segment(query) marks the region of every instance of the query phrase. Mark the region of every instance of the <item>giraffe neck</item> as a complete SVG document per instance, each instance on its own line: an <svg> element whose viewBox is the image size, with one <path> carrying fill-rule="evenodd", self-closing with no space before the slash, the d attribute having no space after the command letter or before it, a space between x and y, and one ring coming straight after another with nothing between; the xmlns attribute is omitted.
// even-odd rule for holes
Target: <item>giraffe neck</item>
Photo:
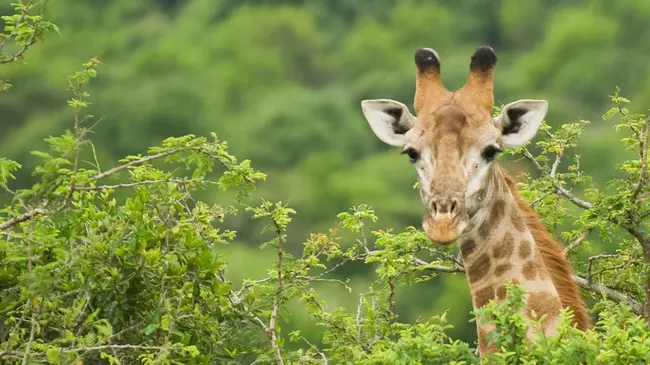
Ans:
<svg viewBox="0 0 650 365"><path fill-rule="evenodd" d="M528 228L514 198L498 168L493 165L488 174L484 186L469 199L468 208L471 220L470 225L460 241L460 248L472 297L473 307L478 309L493 299L500 300L506 296L506 283L513 282L523 287L528 304L525 313L530 319L530 313L533 309L538 316L547 315L541 325L546 335L554 335L558 315L562 306L561 301L533 237ZM485 337L494 327L477 322L478 329L479 350L481 354L489 351ZM528 338L535 337L535 330L529 321Z"/></svg>

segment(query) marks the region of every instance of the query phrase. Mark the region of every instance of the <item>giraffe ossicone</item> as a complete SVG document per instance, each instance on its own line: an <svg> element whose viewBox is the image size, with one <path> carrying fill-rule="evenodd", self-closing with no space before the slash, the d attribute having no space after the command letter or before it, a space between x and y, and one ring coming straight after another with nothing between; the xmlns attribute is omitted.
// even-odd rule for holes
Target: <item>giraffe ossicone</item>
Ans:
<svg viewBox="0 0 650 365"><path fill-rule="evenodd" d="M494 160L502 148L522 145L533 138L546 115L548 104L546 100L523 99L505 105L498 116L494 117L493 75L497 60L494 49L482 45L471 55L469 76L463 87L453 92L446 89L440 79L441 63L437 52L429 48L420 48L415 51L416 89L414 100L415 117L404 104L390 99L365 100L361 102L362 111L375 135L385 143L402 149L416 170L424 210L422 227L432 241L442 245L459 242L474 307L478 308L493 300L504 299L506 283L514 282L522 286L526 292L528 316L533 311L539 316L546 314L542 327L546 335L554 335L559 312L565 307L572 311L575 325L582 330L591 326L585 305L572 278L572 269L559 244L553 240L536 213L519 197L514 181ZM493 328L478 323L479 350L482 355L490 350L484 336ZM534 337L535 331L531 324L528 335Z"/></svg>

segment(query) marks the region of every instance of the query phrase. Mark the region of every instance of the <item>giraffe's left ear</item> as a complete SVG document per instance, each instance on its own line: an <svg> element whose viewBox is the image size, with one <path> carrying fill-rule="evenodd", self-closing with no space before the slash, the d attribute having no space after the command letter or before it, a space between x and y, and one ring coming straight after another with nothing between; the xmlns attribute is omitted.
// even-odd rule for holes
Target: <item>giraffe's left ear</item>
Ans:
<svg viewBox="0 0 650 365"><path fill-rule="evenodd" d="M405 105L394 100L386 99L376 99L374 100L363 100L361 103L362 111L368 122L372 130L380 140L389 145L399 147L403 146L405 142L405 134L414 126L416 119Z"/></svg>
<svg viewBox="0 0 650 365"><path fill-rule="evenodd" d="M545 100L537 100L524 99L510 103L504 106L500 115L493 119L494 124L502 133L502 147L512 147L519 146L527 142L533 138L546 115L549 103Z"/></svg>

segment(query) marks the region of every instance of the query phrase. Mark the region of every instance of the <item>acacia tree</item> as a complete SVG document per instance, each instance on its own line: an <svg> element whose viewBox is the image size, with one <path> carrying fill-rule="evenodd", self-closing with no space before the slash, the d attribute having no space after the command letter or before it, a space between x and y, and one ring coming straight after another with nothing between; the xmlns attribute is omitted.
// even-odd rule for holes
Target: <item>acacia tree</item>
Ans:
<svg viewBox="0 0 650 365"><path fill-rule="evenodd" d="M304 241L302 254L294 258L285 247L294 210L281 202L250 203L250 194L265 175L227 152L227 144L213 135L208 138L191 135L169 138L140 155L128 156L109 167L99 165L90 137L95 117L86 113L90 95L84 90L102 64L94 58L69 78L71 128L45 140L49 150L33 152L42 162L33 171L40 180L30 188L13 190L11 180L20 163L0 157L0 188L12 201L0 211L0 360L9 364L48 363L166 364L257 363L464 364L479 363L471 344L449 338L445 312L418 323L402 323L397 313L396 288L464 271L453 247L434 246L420 230L411 227L396 233L390 230L367 231L366 223L378 219L371 206L358 206L335 217L331 231L311 234ZM485 360L495 363L556 363L625 364L650 362L650 279L649 186L647 176L648 116L625 109L628 102L617 90L604 120L617 119L613 127L626 133L621 144L637 156L616 165L620 178L601 184L581 171L579 155L572 155L589 122L568 123L555 130L544 124L539 142L508 152L531 161L535 174L521 176L520 191L550 227L569 223L574 229L558 233L580 274L574 278L596 302L592 309L599 319L595 328L582 333L569 325L570 312L563 313L557 336L530 342L524 341L523 294L517 286L510 286L505 302L489 304L476 312L476 316L497 325L494 340L501 351ZM275 255L274 265L266 278L236 285L229 279L222 245L232 243L236 233L223 228L224 220L240 214L266 222L261 248ZM313 284L322 281L346 282L337 278L335 270L355 262L373 266L376 279L360 297L356 310L329 309ZM57 27L30 12L40 10L31 2L16 4L16 14L6 18L2 46L11 40L19 50L1 58L4 63L19 61L41 36ZM279 326L291 300L299 300L324 332L319 343L310 342L299 329L287 333ZM226 205L211 205L194 198L201 189L237 190L236 199ZM613 251L590 256L589 236L598 233ZM297 342L297 350L287 347L286 340Z"/></svg>

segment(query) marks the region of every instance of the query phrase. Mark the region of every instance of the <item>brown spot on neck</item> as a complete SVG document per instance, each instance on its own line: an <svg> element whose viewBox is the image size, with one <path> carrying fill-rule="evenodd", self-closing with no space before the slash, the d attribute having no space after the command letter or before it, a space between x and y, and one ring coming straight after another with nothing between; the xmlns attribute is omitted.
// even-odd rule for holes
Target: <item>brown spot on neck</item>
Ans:
<svg viewBox="0 0 650 365"><path fill-rule="evenodd" d="M562 305L560 298L550 293L542 292L529 293L527 307L527 316L537 322L543 315L547 315L542 322L542 329L545 330L548 326L550 321L558 316L559 316ZM536 316L534 318L531 311L534 311Z"/></svg>
<svg viewBox="0 0 650 365"><path fill-rule="evenodd" d="M501 242L494 248L493 253L494 258L498 259L502 259L507 258L511 256L514 250L514 238L510 232L506 232Z"/></svg>
<svg viewBox="0 0 650 365"><path fill-rule="evenodd" d="M467 257L473 253L476 249L476 243L474 239L469 238L464 240L463 240L460 245L461 255L462 253L463 257Z"/></svg>
<svg viewBox="0 0 650 365"><path fill-rule="evenodd" d="M519 244L519 258L524 259L528 258L531 255L532 251L532 245L530 241L525 239L526 240L522 240Z"/></svg>
<svg viewBox="0 0 650 365"><path fill-rule="evenodd" d="M501 276L506 273L512 269L513 265L509 263L505 263L507 264L502 264L497 266L495 269L495 275L498 276L496 277Z"/></svg>
<svg viewBox="0 0 650 365"><path fill-rule="evenodd" d="M490 256L486 253L484 253L476 259L473 263L471 263L467 269L467 275L470 283L474 283L484 278L488 273L490 269L491 262L490 261Z"/></svg>
<svg viewBox="0 0 650 365"><path fill-rule="evenodd" d="M483 239L487 238L492 230L496 228L504 216L505 203L502 199L498 199L492 204L489 217L483 222L479 229L479 234Z"/></svg>
<svg viewBox="0 0 650 365"><path fill-rule="evenodd" d="M474 293L473 298L475 308L479 308L489 303L489 301L495 298L495 289L491 286L489 286L478 290Z"/></svg>
<svg viewBox="0 0 650 365"><path fill-rule="evenodd" d="M497 288L496 293L497 298L501 300L505 299L507 294L507 290L506 285L502 285Z"/></svg>
<svg viewBox="0 0 650 365"><path fill-rule="evenodd" d="M539 271L539 265L536 261L532 260L530 260L525 263L522 268L522 273L523 277L527 280L533 281L534 280L538 277Z"/></svg>

